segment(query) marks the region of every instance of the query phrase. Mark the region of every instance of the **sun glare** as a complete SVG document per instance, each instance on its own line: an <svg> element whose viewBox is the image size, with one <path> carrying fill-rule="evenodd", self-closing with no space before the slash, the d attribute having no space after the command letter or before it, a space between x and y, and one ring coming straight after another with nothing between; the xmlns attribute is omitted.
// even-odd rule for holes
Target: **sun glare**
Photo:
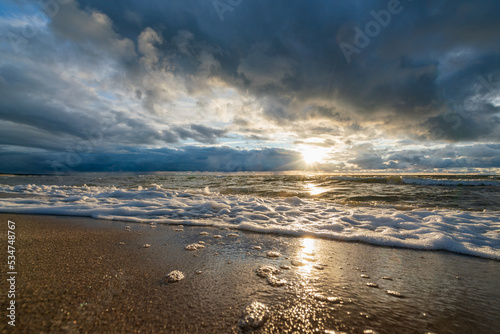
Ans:
<svg viewBox="0 0 500 334"><path fill-rule="evenodd" d="M319 163L323 162L326 157L327 153L327 151L323 148L312 147L308 146L301 149L302 158L307 165L312 164Z"/></svg>

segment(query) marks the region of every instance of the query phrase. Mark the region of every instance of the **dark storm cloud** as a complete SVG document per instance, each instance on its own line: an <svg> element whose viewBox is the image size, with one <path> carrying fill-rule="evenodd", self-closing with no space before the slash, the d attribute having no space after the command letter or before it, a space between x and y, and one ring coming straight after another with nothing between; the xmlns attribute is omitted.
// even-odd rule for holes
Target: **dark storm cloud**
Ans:
<svg viewBox="0 0 500 334"><path fill-rule="evenodd" d="M477 144L457 147L450 145L440 149L401 150L396 153L369 150L365 152L360 153L358 157L348 162L357 166L362 169L371 170L375 169L390 170L413 170L426 169L430 170L434 169L471 168L500 168L500 146L493 144Z"/></svg>
<svg viewBox="0 0 500 334"><path fill-rule="evenodd" d="M410 1L406 0L330 2L320 1L243 1L224 12L222 22L211 1L188 1L149 2L147 7L137 0L130 0L119 3L82 0L82 7L88 6L99 9L111 17L118 32L130 37L137 35L144 27L153 27L161 32L167 41L174 38L179 30L221 50L216 57L221 66L219 75L228 82L266 100L264 114L277 124L316 117L347 118L352 114L358 115L361 121L373 118L391 117L391 124L406 132L409 128L426 130L426 120L442 116L446 109L447 100L451 98L463 103L469 98L477 95L477 76L500 75L500 47L497 42L500 25L497 14L500 10L500 3L489 1ZM480 133L473 129L454 133L444 132L445 139L468 140L494 133L495 128L491 127ZM340 46L344 42L358 49L349 64ZM479 123L490 119L484 105L477 105L474 111ZM126 12L134 12L141 18L140 25L131 25ZM325 104L321 110L303 104L308 101L320 100ZM177 46L171 42L163 45L163 51ZM336 104L345 105L344 110L331 111Z"/></svg>
<svg viewBox="0 0 500 334"><path fill-rule="evenodd" d="M95 153L70 154L63 152L47 152L41 151L26 153L0 151L0 159L10 161L9 165L0 165L0 173L63 173L97 171L125 171L129 172L144 171L217 171L226 172L249 171L281 171L294 170L301 167L300 156L297 152L277 149L249 150L240 150L227 147L186 147L178 150L166 149L125 148L113 152Z"/></svg>

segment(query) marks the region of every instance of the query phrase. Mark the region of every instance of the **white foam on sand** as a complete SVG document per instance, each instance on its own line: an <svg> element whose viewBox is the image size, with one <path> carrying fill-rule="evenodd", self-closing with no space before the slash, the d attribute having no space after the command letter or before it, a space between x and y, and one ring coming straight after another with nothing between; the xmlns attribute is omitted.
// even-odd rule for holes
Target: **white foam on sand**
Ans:
<svg viewBox="0 0 500 334"><path fill-rule="evenodd" d="M171 272L165 277L165 281L172 283L180 281L184 279L185 277L183 273L177 270L175 270Z"/></svg>
<svg viewBox="0 0 500 334"><path fill-rule="evenodd" d="M252 330L257 328L261 326L265 322L268 312L268 308L263 304L259 302L254 301L243 310L238 324L241 329L246 330Z"/></svg>
<svg viewBox="0 0 500 334"><path fill-rule="evenodd" d="M227 195L197 191L181 191L166 189L158 185L147 188L124 189L112 187L80 186L19 185L15 186L0 186L0 192L33 195L39 196L0 199L0 212L12 213L86 216L100 219L117 220L141 223L199 225L245 230L264 233L277 233L300 236L304 235L351 241L357 241L386 246L432 250L442 250L500 260L500 211L477 212L454 210L433 210L417 209L409 211L378 207L352 207L295 197L283 198L262 198L253 196Z"/></svg>

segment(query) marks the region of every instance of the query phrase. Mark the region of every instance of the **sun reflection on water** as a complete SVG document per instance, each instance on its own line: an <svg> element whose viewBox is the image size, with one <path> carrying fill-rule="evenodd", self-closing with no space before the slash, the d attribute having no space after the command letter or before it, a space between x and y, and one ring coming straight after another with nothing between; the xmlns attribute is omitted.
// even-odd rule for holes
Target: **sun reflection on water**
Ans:
<svg viewBox="0 0 500 334"><path fill-rule="evenodd" d="M314 196L315 195L321 194L328 191L328 189L318 187L318 186L313 183L307 183L305 186L308 190L310 194L310 195Z"/></svg>

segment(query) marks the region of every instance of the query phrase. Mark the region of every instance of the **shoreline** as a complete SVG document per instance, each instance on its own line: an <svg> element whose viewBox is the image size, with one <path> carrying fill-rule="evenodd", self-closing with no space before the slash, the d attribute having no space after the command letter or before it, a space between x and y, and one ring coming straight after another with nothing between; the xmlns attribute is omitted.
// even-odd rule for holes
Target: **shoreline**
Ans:
<svg viewBox="0 0 500 334"><path fill-rule="evenodd" d="M295 238L308 238L334 242L361 244L370 246L394 249L409 250L424 252L451 254L465 257L469 257L479 259L495 261L500 263L500 259L490 258L477 255L452 251L445 249L431 249L411 247L396 246L374 243L361 240L339 239L328 236L315 235L314 233L309 234L305 233L296 233L298 234L269 231L263 231L234 228L223 227L208 225L193 225L171 223L155 223L156 226L174 227L180 225L184 227L201 228L206 228L218 230L230 230L236 233L240 232L245 233L261 235L268 235L276 237ZM114 219L94 218L86 216L70 215L56 215L48 213L29 213L13 214L0 212L0 216L26 216L63 218L72 219L82 219L101 222L125 224L124 226L131 224L145 226L149 224L143 222ZM15 197L27 197L38 196L36 195L26 195L20 194ZM12 198L11 194L7 194L10 196L4 196L7 198ZM0 198L4 197L0 191Z"/></svg>
<svg viewBox="0 0 500 334"><path fill-rule="evenodd" d="M7 220L16 221L17 280L16 285L16 328L9 328L5 319L0 325L2 332L46 332L55 331L78 332L140 332L241 333L242 310L256 300L267 307L265 321L256 328L256 332L276 333L294 329L302 332L331 330L358 333L371 329L379 333L416 332L461 333L488 333L500 326L500 282L500 262L442 251L416 250L373 245L357 242L230 230L204 226L185 226L182 231L175 231L179 226L159 224L155 229L146 224L67 216L1 214L2 244L6 245ZM279 281L287 281L281 286L271 286L267 280L256 275L256 269L264 265L290 266L274 276ZM185 279L176 283L165 283L164 277L173 270L183 271ZM203 240L205 248L192 251L184 250L185 246ZM2 308L7 309L7 294L2 294ZM280 257L268 257L267 251L280 252ZM387 290L399 292L404 298L388 294Z"/></svg>

